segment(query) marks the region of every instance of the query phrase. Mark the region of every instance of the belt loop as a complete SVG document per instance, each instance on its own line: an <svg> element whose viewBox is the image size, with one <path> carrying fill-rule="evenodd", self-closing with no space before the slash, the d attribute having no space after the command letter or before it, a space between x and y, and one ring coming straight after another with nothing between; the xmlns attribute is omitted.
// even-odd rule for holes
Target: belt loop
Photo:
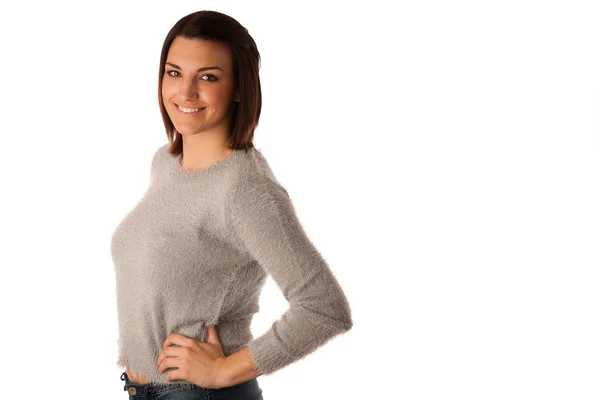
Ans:
<svg viewBox="0 0 600 400"><path fill-rule="evenodd" d="M127 391L127 385L129 382L128 376L127 376L126 372L123 372L120 378L121 380L126 382L123 390L126 391Z"/></svg>

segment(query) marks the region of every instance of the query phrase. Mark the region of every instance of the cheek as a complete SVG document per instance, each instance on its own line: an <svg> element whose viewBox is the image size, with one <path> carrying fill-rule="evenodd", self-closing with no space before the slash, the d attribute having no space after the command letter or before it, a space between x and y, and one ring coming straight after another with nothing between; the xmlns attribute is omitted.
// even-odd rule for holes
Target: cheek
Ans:
<svg viewBox="0 0 600 400"><path fill-rule="evenodd" d="M230 90L226 88L220 87L218 88L213 88L204 92L207 101L216 106L226 106L229 102L230 96L231 98Z"/></svg>
<svg viewBox="0 0 600 400"><path fill-rule="evenodd" d="M167 99L171 97L175 94L176 94L177 90L176 84L172 80L164 78L163 77L162 83L162 87L161 91L163 96L163 98Z"/></svg>

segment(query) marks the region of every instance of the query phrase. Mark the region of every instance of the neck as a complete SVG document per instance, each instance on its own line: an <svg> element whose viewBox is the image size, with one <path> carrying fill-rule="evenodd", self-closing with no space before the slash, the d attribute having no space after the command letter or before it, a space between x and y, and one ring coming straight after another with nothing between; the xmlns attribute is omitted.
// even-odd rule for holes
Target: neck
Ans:
<svg viewBox="0 0 600 400"><path fill-rule="evenodd" d="M222 160L231 154L233 150L228 147L225 139L221 136L211 135L201 133L192 135L183 135L183 154L180 164L184 170L192 171L201 170Z"/></svg>

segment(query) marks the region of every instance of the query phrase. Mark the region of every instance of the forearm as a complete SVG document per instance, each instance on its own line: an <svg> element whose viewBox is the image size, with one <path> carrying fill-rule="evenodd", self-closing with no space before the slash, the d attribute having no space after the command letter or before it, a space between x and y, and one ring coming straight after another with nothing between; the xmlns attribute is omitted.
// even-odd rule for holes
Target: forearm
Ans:
<svg viewBox="0 0 600 400"><path fill-rule="evenodd" d="M335 337L352 328L352 315L348 299L325 259L316 248L302 227L288 193L277 181L266 177L254 177L239 181L230 192L228 204L228 223L232 236L247 253L276 283L289 304L288 310L264 333L247 344L252 359L265 376L305 357Z"/></svg>
<svg viewBox="0 0 600 400"><path fill-rule="evenodd" d="M222 378L224 387L232 386L241 383L251 380L263 374L263 373L254 363L247 345L238 351L226 357L224 364Z"/></svg>

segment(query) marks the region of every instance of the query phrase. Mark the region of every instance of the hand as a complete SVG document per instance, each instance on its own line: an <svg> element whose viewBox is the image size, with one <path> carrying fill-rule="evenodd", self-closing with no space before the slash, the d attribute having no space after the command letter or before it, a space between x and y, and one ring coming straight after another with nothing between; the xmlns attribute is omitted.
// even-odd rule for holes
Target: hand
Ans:
<svg viewBox="0 0 600 400"><path fill-rule="evenodd" d="M165 375L167 380L181 379L205 388L217 389L226 386L223 384L225 370L224 365L226 358L223 352L222 347L217 335L216 327L212 326L208 328L208 339L207 343L199 342L193 339L180 334L174 333L170 334L163 344L163 348L157 360L158 369L160 373L169 368L178 368L170 371Z"/></svg>

